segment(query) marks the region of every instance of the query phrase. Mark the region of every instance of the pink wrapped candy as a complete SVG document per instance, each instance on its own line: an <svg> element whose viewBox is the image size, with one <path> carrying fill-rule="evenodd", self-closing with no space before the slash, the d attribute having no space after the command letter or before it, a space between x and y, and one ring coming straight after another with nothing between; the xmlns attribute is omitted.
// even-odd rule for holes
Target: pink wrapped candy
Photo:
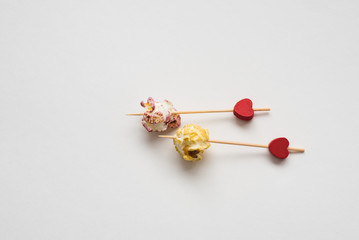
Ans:
<svg viewBox="0 0 359 240"><path fill-rule="evenodd" d="M142 123L148 132L152 132L153 131L158 132L165 131L168 127L173 128L178 128L181 124L181 118L179 114L175 114L171 112L176 111L171 102L165 99L163 102L157 102L152 99L154 98L148 97L146 104L143 100L141 103L142 107L146 108L146 112L143 115Z"/></svg>

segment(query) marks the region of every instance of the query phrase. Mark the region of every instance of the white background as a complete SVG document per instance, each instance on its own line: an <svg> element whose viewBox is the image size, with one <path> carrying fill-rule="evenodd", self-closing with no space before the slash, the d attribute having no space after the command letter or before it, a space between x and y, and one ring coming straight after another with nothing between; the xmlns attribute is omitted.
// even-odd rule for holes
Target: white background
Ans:
<svg viewBox="0 0 359 240"><path fill-rule="evenodd" d="M74 0L52 1L0 0L0 239L52 239L284 239L359 239L359 185L358 128L359 26L358 1L133 1L78 1ZM142 126L140 117L127 117L125 113L143 111L139 104L150 95L157 100L170 99L178 110L231 108L240 99L250 97L256 107L272 107L270 114L257 114L251 122L241 122L230 113L216 114L182 115L183 124L196 123L210 130L210 138L266 144L275 137L286 136L294 147L306 147L305 154L291 154L285 162L276 162L265 149L214 144L205 152L204 159L197 163L184 162L174 149L171 140L157 138L157 133L147 133Z"/></svg>

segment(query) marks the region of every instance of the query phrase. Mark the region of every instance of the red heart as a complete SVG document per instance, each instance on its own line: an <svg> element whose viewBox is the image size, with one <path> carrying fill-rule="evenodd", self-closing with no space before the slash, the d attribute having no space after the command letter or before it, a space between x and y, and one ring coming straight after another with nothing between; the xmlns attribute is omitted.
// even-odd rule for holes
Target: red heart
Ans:
<svg viewBox="0 0 359 240"><path fill-rule="evenodd" d="M234 107L233 112L236 117L243 120L250 120L253 118L254 112L252 106L253 105L251 100L247 98L245 98L236 103L236 104Z"/></svg>
<svg viewBox="0 0 359 240"><path fill-rule="evenodd" d="M277 138L273 140L269 143L269 150L272 154L273 155L278 158L283 159L287 158L289 154L288 148L289 144L289 142L286 138L282 137L281 138Z"/></svg>

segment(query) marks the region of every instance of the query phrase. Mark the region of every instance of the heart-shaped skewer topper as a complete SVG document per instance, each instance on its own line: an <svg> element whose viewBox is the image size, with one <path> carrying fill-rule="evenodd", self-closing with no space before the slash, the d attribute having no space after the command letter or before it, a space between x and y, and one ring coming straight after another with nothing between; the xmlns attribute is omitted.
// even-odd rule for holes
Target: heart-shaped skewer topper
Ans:
<svg viewBox="0 0 359 240"><path fill-rule="evenodd" d="M251 100L247 98L245 98L236 103L233 110L234 115L238 118L244 120L250 120L252 119L254 115L253 104Z"/></svg>
<svg viewBox="0 0 359 240"><path fill-rule="evenodd" d="M268 146L269 151L276 157L282 159L284 159L288 157L289 153L288 149L289 143L288 139L281 137L282 138L277 138L271 141Z"/></svg>

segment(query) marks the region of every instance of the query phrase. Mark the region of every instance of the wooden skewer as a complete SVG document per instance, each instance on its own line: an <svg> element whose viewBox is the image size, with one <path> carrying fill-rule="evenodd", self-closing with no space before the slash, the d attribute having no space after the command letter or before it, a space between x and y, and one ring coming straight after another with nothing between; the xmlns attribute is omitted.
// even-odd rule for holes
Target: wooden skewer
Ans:
<svg viewBox="0 0 359 240"><path fill-rule="evenodd" d="M226 144L237 145L253 147L268 148L268 145L258 144L247 143L237 142L229 141L213 140L209 140L209 142L213 143ZM296 148L288 147L288 151L289 150L297 152L303 152L306 151L302 148ZM173 136L164 135L160 135L157 137L166 138L174 139L177 137Z"/></svg>
<svg viewBox="0 0 359 240"><path fill-rule="evenodd" d="M233 109L227 109L223 110L211 110L193 111L174 111L171 113L176 114L188 114L205 113L214 113L229 112L233 112ZM252 110L255 111L270 111L270 108L256 108ZM125 115L134 116L141 116L145 113L130 113L128 114Z"/></svg>

